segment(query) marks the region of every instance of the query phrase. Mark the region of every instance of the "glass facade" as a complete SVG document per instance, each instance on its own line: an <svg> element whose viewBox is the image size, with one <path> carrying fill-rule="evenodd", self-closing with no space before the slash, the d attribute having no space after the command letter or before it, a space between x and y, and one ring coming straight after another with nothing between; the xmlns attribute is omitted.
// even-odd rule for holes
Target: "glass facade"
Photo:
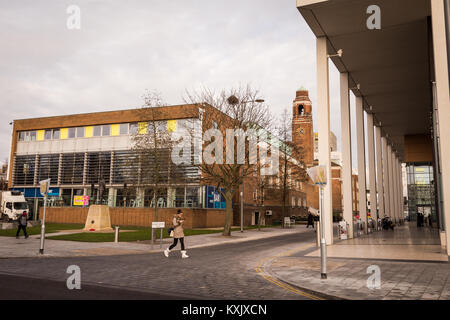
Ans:
<svg viewBox="0 0 450 320"><path fill-rule="evenodd" d="M417 217L419 213L423 214L426 222L431 218L432 225L436 227L437 219L435 191L433 166L429 164L414 165L412 164L407 166L408 194L408 207L409 217L411 221L417 221Z"/></svg>
<svg viewBox="0 0 450 320"><path fill-rule="evenodd" d="M26 190L36 187L39 181L50 178L52 187L57 185L60 192L48 206L72 206L74 196L89 196L90 205L97 203L97 198L101 203L123 207L152 207L156 206L165 208L188 207L196 207L200 209L203 205L199 171L194 165L184 165L176 166L170 160L169 149L161 149L157 156L157 162L154 155L150 153L141 153L130 150L110 152L102 152L70 153L39 155L15 156L15 162L13 180L14 187ZM102 199L98 199L98 185L103 181L106 187ZM156 184L158 186L156 198L154 195Z"/></svg>

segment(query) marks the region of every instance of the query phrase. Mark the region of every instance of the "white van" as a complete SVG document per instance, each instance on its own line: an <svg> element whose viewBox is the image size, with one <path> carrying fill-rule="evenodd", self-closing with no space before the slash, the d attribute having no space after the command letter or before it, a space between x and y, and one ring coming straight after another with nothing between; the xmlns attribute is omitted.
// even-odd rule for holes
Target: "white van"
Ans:
<svg viewBox="0 0 450 320"><path fill-rule="evenodd" d="M26 211L28 218L29 211L28 204L25 199L24 195L18 191L4 191L0 193L0 200L1 206L0 204L1 219L4 221L16 220Z"/></svg>

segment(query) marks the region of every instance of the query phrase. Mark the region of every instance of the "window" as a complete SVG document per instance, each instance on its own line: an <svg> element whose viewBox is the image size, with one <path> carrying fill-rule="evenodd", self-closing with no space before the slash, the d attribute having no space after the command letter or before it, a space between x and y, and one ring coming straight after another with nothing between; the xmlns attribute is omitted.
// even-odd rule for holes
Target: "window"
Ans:
<svg viewBox="0 0 450 320"><path fill-rule="evenodd" d="M197 187L187 187L186 190L186 202L185 207L199 207L200 203L199 202L199 188Z"/></svg>
<svg viewBox="0 0 450 320"><path fill-rule="evenodd" d="M55 140L60 139L60 129L54 129L53 132L53 139Z"/></svg>
<svg viewBox="0 0 450 320"><path fill-rule="evenodd" d="M30 131L29 133L30 141L36 141L36 131Z"/></svg>
<svg viewBox="0 0 450 320"><path fill-rule="evenodd" d="M17 210L24 210L28 209L28 205L27 202L14 202L14 209Z"/></svg>
<svg viewBox="0 0 450 320"><path fill-rule="evenodd" d="M68 131L68 138L71 139L75 138L76 132L76 128L69 128Z"/></svg>
<svg viewBox="0 0 450 320"><path fill-rule="evenodd" d="M51 140L52 138L52 130L45 130L44 136L44 140Z"/></svg>
<svg viewBox="0 0 450 320"><path fill-rule="evenodd" d="M136 123L130 123L129 126L129 133L132 134L137 134L138 132L138 124Z"/></svg>
<svg viewBox="0 0 450 320"><path fill-rule="evenodd" d="M120 135L127 135L128 133L129 128L129 124L127 123L125 124L120 124Z"/></svg>
<svg viewBox="0 0 450 320"><path fill-rule="evenodd" d="M81 138L84 137L85 133L85 128L83 127L79 127L77 128L76 129L76 136L77 138Z"/></svg>
<svg viewBox="0 0 450 320"><path fill-rule="evenodd" d="M109 125L103 125L102 128L102 136L110 136L111 132L111 126Z"/></svg>
<svg viewBox="0 0 450 320"><path fill-rule="evenodd" d="M26 132L19 132L19 141L25 141L25 138Z"/></svg>
<svg viewBox="0 0 450 320"><path fill-rule="evenodd" d="M11 210L12 210L12 203L8 202L7 204L6 202L6 207Z"/></svg>
<svg viewBox="0 0 450 320"><path fill-rule="evenodd" d="M93 135L94 137L98 137L101 136L101 131L102 127L100 126L94 126L93 131Z"/></svg>

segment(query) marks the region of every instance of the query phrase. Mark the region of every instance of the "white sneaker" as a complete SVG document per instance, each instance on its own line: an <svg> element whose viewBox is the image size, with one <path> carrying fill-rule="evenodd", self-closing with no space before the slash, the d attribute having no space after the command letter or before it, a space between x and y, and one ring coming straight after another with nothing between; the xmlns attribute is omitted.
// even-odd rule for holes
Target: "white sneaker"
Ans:
<svg viewBox="0 0 450 320"><path fill-rule="evenodd" d="M167 250L164 250L164 255L167 257L169 257L170 250L169 249L165 249Z"/></svg>
<svg viewBox="0 0 450 320"><path fill-rule="evenodd" d="M185 249L184 251L181 251L182 255L182 258L189 258L188 254L187 256Z"/></svg>

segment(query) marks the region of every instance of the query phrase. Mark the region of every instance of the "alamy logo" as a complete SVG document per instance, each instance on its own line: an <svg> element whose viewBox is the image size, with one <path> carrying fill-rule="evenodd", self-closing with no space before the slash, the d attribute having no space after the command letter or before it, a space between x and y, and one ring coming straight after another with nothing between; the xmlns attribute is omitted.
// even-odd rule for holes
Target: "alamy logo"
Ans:
<svg viewBox="0 0 450 320"><path fill-rule="evenodd" d="M375 265L370 265L367 269L366 273L371 275L367 280L366 284L368 289L381 289L381 271L379 266Z"/></svg>
<svg viewBox="0 0 450 320"><path fill-rule="evenodd" d="M66 272L67 274L71 274L68 278L66 282L67 288L70 290L76 289L79 290L81 289L81 271L79 266L75 265L72 265L68 267Z"/></svg>
<svg viewBox="0 0 450 320"><path fill-rule="evenodd" d="M381 10L379 6L375 5L370 5L367 9L366 13L370 15L367 20L366 24L368 29L370 30L381 29Z"/></svg>
<svg viewBox="0 0 450 320"><path fill-rule="evenodd" d="M179 140L174 136L171 137L176 141L171 155L172 161L175 165L192 165L192 160L195 165L203 164L210 165L216 164L221 165L225 164L230 165L245 165L247 160L250 165L260 165L260 174L263 176L269 176L278 174L279 166L279 150L274 139L269 137L267 133L263 133L250 129L246 131L239 129L226 129L225 146L222 131L212 128L204 132L203 138L193 138L188 134L181 136ZM248 144L248 157L245 151ZM201 146L207 144L202 152ZM193 144L194 153L192 157L192 146Z"/></svg>
<svg viewBox="0 0 450 320"><path fill-rule="evenodd" d="M69 16L67 19L67 29L72 30L77 30L81 29L81 10L79 6L75 5L70 5L67 9L66 11Z"/></svg>

